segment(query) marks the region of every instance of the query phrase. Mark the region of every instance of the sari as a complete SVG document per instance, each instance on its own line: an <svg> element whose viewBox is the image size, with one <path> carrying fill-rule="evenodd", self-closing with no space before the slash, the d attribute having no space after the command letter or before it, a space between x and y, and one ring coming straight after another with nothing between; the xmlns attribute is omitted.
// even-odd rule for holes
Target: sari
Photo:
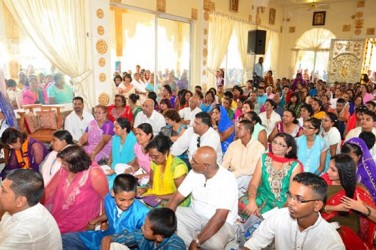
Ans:
<svg viewBox="0 0 376 250"><path fill-rule="evenodd" d="M88 168L90 169L79 172L73 177L72 181L68 180L69 171L62 167L55 175L45 190L45 199L44 206L48 209L55 219L62 234L63 233L85 231L86 226L90 220L97 218L102 210L104 196L109 192L106 176L100 166L93 165Z"/></svg>
<svg viewBox="0 0 376 250"><path fill-rule="evenodd" d="M47 100L48 100L46 92L43 89L39 88L38 89L36 92L32 91L29 87L29 89L25 89L22 93L22 105L35 104L47 104Z"/></svg>
<svg viewBox="0 0 376 250"><path fill-rule="evenodd" d="M220 117L218 125L218 131L221 133L225 132L228 129L232 127L234 127L234 122L230 119L226 110L223 106L219 106L220 108ZM226 152L231 142L232 143L233 142L235 135L235 128L233 132L225 141L221 142L221 146L223 154Z"/></svg>
<svg viewBox="0 0 376 250"><path fill-rule="evenodd" d="M375 161L374 161L370 152L365 143L362 139L354 137L347 141L345 142L357 145L361 149L362 153L362 155L357 164L358 165L356 174L357 176L357 181L358 183L362 183L367 189L372 197L373 201L376 202L376 166Z"/></svg>
<svg viewBox="0 0 376 250"><path fill-rule="evenodd" d="M177 157L175 157L170 154L167 157L164 172L162 169L163 166L155 164L152 160L151 165L151 169L153 172L153 181L152 185L143 196L156 195L161 195L174 194L177 190L174 180L184 175L184 174L188 174L188 168L183 160ZM190 199L186 199L179 205L182 206L188 207L190 203Z"/></svg>
<svg viewBox="0 0 376 250"><path fill-rule="evenodd" d="M322 217L326 220L332 222L340 219L344 217L349 221L346 217L350 217L354 219L359 218L359 232L355 232L345 224L342 221L341 227L338 231L347 249L375 249L374 245L373 247L374 236L376 232L376 224L371 221L365 216L359 215L352 211L347 214L350 216L341 216L340 212L333 211L328 213L322 212ZM357 199L356 198L358 194L360 198L368 207L376 208L372 198L364 187L357 185L355 191L353 199ZM341 198L346 195L345 191L343 188L330 197L328 195L326 205L337 205L341 203ZM326 173L322 176L329 186L328 187L328 193L333 186Z"/></svg>
<svg viewBox="0 0 376 250"><path fill-rule="evenodd" d="M256 199L256 203L259 208L261 214L271 210L276 207L282 208L285 204L287 200L287 193L289 190L290 181L292 174L298 166L299 167L300 162L295 159L280 157L278 157L273 154L269 152L262 155L261 160L262 175L260 184L257 190ZM239 199L239 214L245 219L249 218L243 211L249 201L248 193ZM284 167L279 170L275 170L272 166L272 163L275 161L279 163L285 164Z"/></svg>
<svg viewBox="0 0 376 250"><path fill-rule="evenodd" d="M91 120L86 131L88 134L88 144L83 147L85 151L89 154L93 152L93 151L97 145L101 140L103 135L114 135L113 129L114 127L113 123L108 120L105 121L103 125L99 127L96 120ZM101 151L97 153L94 160L97 162L103 158L109 158L111 151L111 139L102 149Z"/></svg>
<svg viewBox="0 0 376 250"><path fill-rule="evenodd" d="M117 118L121 117L126 118L131 124L133 121L133 114L129 106L125 106L124 108L124 112L122 114L118 114L116 111L116 109L115 105L111 105L108 109L107 114L108 119L112 122L114 122Z"/></svg>

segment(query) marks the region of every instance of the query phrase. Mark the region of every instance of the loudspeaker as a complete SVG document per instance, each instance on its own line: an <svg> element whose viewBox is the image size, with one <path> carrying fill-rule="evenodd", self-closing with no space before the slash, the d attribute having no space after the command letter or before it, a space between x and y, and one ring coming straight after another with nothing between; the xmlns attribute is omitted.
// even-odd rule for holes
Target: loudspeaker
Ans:
<svg viewBox="0 0 376 250"><path fill-rule="evenodd" d="M266 34L266 30L251 30L253 31L248 31L248 40L247 53L249 54L253 52L253 53L257 55L261 55L265 54L265 48Z"/></svg>

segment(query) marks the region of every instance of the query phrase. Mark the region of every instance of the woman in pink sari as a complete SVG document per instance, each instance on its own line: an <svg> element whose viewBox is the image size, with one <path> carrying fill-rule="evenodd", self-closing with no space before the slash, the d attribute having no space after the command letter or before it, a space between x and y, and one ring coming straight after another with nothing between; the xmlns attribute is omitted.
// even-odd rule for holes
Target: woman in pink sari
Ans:
<svg viewBox="0 0 376 250"><path fill-rule="evenodd" d="M103 200L106 194L109 192L107 178L101 167L94 165L91 166L91 161L89 155L79 146L73 145L67 147L57 154L57 158L61 161L62 167L55 175L46 188L45 191L44 205L51 213L55 219L60 229L61 233L84 231L89 222L93 219L98 217L102 210Z"/></svg>
<svg viewBox="0 0 376 250"><path fill-rule="evenodd" d="M107 110L106 106L102 105L98 105L95 107L94 114L95 120L92 120L89 125L85 132L79 140L78 145L82 145L84 149L89 155L91 159L97 162L102 159L108 160L111 153L111 140L114 133L113 131L114 127L113 123L107 119Z"/></svg>

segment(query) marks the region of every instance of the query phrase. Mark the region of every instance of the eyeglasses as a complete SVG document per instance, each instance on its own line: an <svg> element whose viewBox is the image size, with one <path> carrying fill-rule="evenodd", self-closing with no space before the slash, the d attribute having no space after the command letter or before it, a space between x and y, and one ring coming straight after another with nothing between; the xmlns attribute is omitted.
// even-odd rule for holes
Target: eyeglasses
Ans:
<svg viewBox="0 0 376 250"><path fill-rule="evenodd" d="M304 129L316 129L313 127L307 126L303 126Z"/></svg>
<svg viewBox="0 0 376 250"><path fill-rule="evenodd" d="M201 147L200 146L200 137L198 137L197 140L197 148Z"/></svg>
<svg viewBox="0 0 376 250"><path fill-rule="evenodd" d="M273 144L284 148L288 147L288 146L281 143L279 143L274 140L272 142Z"/></svg>
<svg viewBox="0 0 376 250"><path fill-rule="evenodd" d="M302 204L314 201L319 201L322 199L317 199L305 200L302 198L301 197L292 195L290 192L287 192L288 199L290 199L300 204Z"/></svg>

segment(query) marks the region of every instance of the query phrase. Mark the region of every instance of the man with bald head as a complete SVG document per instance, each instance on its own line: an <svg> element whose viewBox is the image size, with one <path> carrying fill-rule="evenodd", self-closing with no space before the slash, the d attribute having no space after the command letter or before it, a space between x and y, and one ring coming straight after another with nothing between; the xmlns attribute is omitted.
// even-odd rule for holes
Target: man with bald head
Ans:
<svg viewBox="0 0 376 250"><path fill-rule="evenodd" d="M153 130L153 135L158 135L162 127L166 126L166 122L164 116L160 113L154 110L154 101L151 99L146 99L143 104L142 110L143 111L138 113L135 119L134 126L135 128L139 126L139 125L143 123L147 123L151 125Z"/></svg>
<svg viewBox="0 0 376 250"><path fill-rule="evenodd" d="M191 161L192 172L190 171L176 192L166 206L176 211L178 223L177 234L182 238L189 249L196 249L200 248L209 249L224 249L228 242L234 239L235 229L235 223L237 216L238 209L237 204L237 183L233 174L217 164L215 151L212 147L206 146L201 146L193 155ZM178 207L179 203L185 199L190 193L192 195L190 207Z"/></svg>
<svg viewBox="0 0 376 250"><path fill-rule="evenodd" d="M184 108L179 111L179 113L180 117L184 120L184 124L192 126L196 114L202 111L199 107L200 101L198 97L196 96L194 96L189 99L189 107Z"/></svg>

